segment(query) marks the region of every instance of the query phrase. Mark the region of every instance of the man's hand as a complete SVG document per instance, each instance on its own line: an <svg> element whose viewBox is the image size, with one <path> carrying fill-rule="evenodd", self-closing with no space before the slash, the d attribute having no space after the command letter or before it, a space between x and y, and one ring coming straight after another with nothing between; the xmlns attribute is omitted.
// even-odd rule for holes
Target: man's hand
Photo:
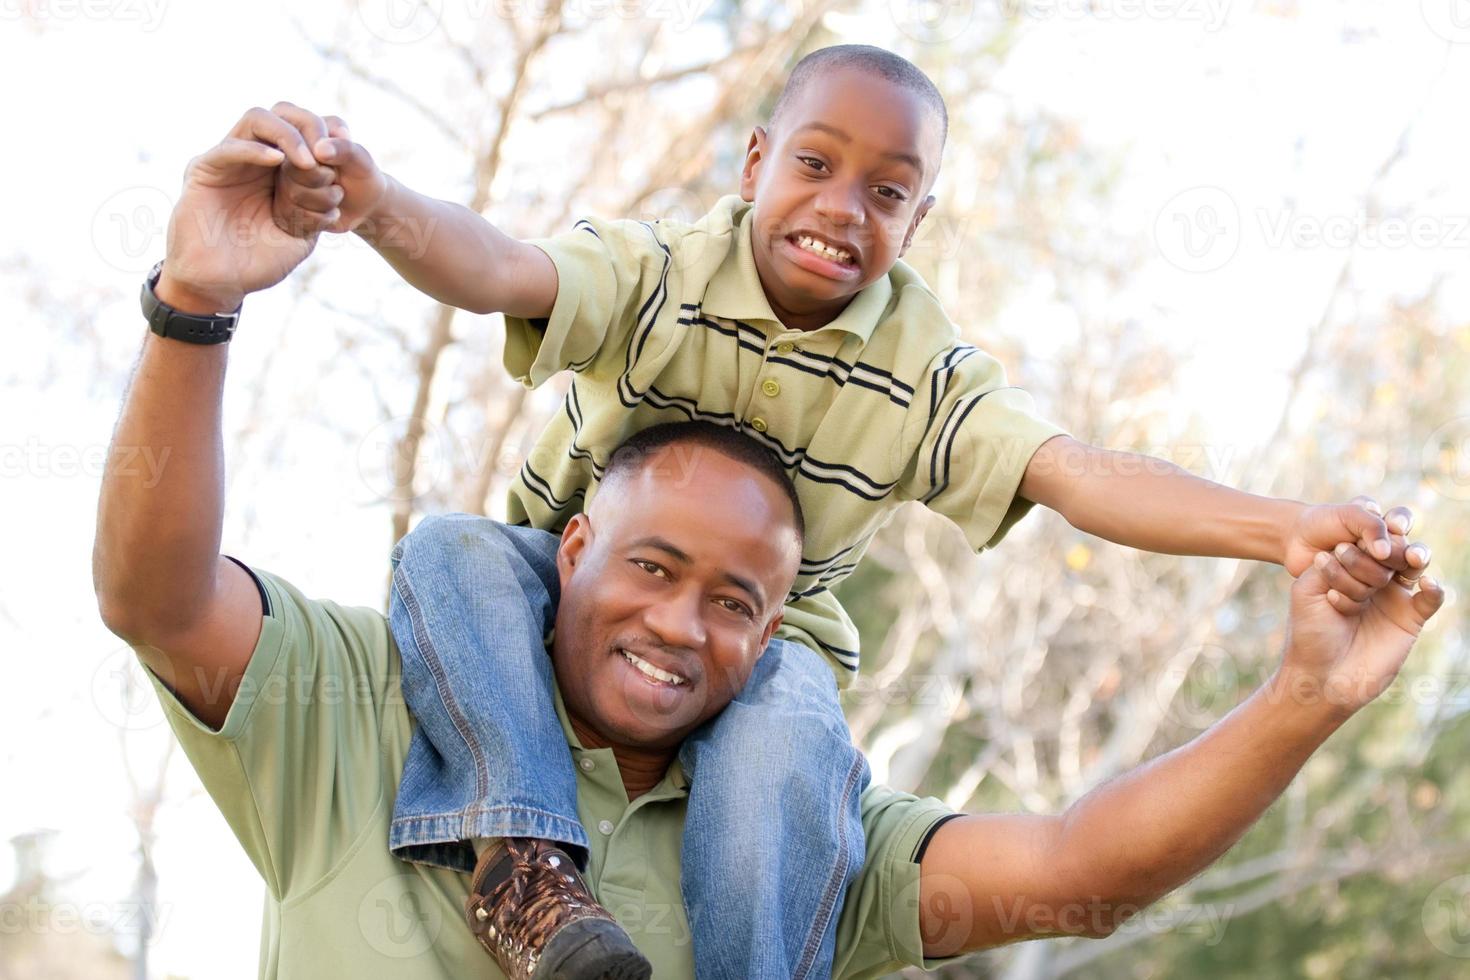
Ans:
<svg viewBox="0 0 1470 980"><path fill-rule="evenodd" d="M1293 586L1288 644L1281 669L1273 684L1277 692L1297 703L1326 707L1331 714L1347 716L1373 700L1393 681L1425 623L1442 605L1445 593L1436 581L1422 576L1430 561L1429 548L1418 542L1405 546L1402 536L1394 533L1389 562L1376 561L1355 544L1341 543L1332 552L1321 551ZM1388 517L1389 527L1412 527L1412 514L1405 508L1396 508ZM1403 554L1403 562L1391 560Z"/></svg>
<svg viewBox="0 0 1470 980"><path fill-rule="evenodd" d="M1293 577L1298 577L1311 567L1318 553L1332 550L1342 543L1355 544L1374 559L1392 563L1391 534L1406 535L1412 526L1412 517L1407 508L1393 508L1386 516L1373 498L1360 495L1347 504L1309 506L1302 509L1287 534L1282 551L1282 564Z"/></svg>
<svg viewBox="0 0 1470 980"><path fill-rule="evenodd" d="M291 204L281 192L289 185L314 182L319 189L332 184L332 169L318 164L299 128L278 114L257 108L247 111L219 144L192 160L185 174L183 191L169 221L166 258L158 292L162 300L189 312L233 311L247 293L267 288L283 280L313 249L320 231L341 215L324 197L313 198L310 206Z"/></svg>

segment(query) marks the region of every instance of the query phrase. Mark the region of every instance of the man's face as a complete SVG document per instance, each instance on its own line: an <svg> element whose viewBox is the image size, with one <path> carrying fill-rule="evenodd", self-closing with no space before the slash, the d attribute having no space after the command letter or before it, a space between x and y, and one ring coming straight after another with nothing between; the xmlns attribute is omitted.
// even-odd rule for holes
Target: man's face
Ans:
<svg viewBox="0 0 1470 980"><path fill-rule="evenodd" d="M801 556L788 499L768 478L714 450L691 444L676 444L658 452L635 471L601 488L587 514L577 515L565 531L557 558L563 590L557 613L553 663L568 712L608 744L648 749L672 749L700 724L723 709L742 688L777 625Z"/></svg>
<svg viewBox="0 0 1470 980"><path fill-rule="evenodd" d="M741 182L741 197L755 203L754 258L764 287L776 313L791 326L802 327L824 323L863 287L885 275L907 248L915 231L934 199L927 194L937 171L941 152L940 121L917 94L863 70L844 69L812 80L776 121L772 133L757 127L751 139ZM842 250L847 255L815 254L801 243L809 235Z"/></svg>

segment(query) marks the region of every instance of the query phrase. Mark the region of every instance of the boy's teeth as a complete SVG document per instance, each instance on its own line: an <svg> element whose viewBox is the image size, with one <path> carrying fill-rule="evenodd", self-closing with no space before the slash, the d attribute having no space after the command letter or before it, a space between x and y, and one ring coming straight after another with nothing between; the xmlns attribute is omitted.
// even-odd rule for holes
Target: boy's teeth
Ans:
<svg viewBox="0 0 1470 980"><path fill-rule="evenodd" d="M798 243L800 247L826 258L840 262L850 262L851 256L844 250L835 249L808 236L798 236Z"/></svg>
<svg viewBox="0 0 1470 980"><path fill-rule="evenodd" d="M686 679L672 673L663 670L632 654L626 650L621 650L622 655L641 672L650 677L659 681L676 685L682 685Z"/></svg>

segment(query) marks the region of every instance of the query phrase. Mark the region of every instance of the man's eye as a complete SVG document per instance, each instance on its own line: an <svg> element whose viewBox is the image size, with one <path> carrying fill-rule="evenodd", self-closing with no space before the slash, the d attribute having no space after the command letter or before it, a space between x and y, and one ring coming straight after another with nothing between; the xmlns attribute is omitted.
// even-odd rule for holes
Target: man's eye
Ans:
<svg viewBox="0 0 1470 980"><path fill-rule="evenodd" d="M742 603L737 600L731 599L721 599L720 604L730 611L743 616L751 616L750 610Z"/></svg>
<svg viewBox="0 0 1470 980"><path fill-rule="evenodd" d="M639 559L632 559L633 564L646 572L660 577L664 577L664 570L658 565L650 561Z"/></svg>

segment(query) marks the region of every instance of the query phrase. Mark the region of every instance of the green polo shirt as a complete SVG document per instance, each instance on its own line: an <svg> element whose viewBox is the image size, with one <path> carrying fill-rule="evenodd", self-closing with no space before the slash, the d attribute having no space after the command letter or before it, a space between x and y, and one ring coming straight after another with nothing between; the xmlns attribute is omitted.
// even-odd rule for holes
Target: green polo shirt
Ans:
<svg viewBox="0 0 1470 980"><path fill-rule="evenodd" d="M1031 505L1015 495L1030 458L1041 444L1064 430L1037 417L1029 394L1009 385L998 361L959 339L959 333L921 277L902 261L856 295L833 322L812 332L786 328L771 312L754 263L751 238L753 207L732 194L697 222L581 220L566 234L531 241L552 258L560 278L554 309L545 321L506 317L505 365L524 384L537 386L564 369L574 372L561 412L554 414L510 488L509 520L558 532L595 492L611 451L632 433L661 422L702 419L736 427L770 448L785 464L799 493L807 523L804 555L779 635L828 654L844 687L859 669L858 632L830 590L855 568L874 535L904 501L919 501L958 524L976 551L995 545Z"/></svg>
<svg viewBox="0 0 1470 980"><path fill-rule="evenodd" d="M399 861L387 849L393 803L414 726L400 687L401 660L383 614L307 598L286 580L261 571L269 612L229 714L218 732L199 722L155 677L154 685L182 747L267 887L259 974L264 978L383 977L417 980L502 976L473 939L463 918L468 875ZM630 804L611 750L581 748L558 699L558 712L577 766L579 816L590 837L589 884L654 965L655 978L693 977L691 938L680 891L680 855L688 789L677 763L654 789ZM845 901L837 930L836 977L870 977L923 962L917 910L919 869L913 854L929 827L950 811L940 802L873 786L860 801L869 859Z"/></svg>

